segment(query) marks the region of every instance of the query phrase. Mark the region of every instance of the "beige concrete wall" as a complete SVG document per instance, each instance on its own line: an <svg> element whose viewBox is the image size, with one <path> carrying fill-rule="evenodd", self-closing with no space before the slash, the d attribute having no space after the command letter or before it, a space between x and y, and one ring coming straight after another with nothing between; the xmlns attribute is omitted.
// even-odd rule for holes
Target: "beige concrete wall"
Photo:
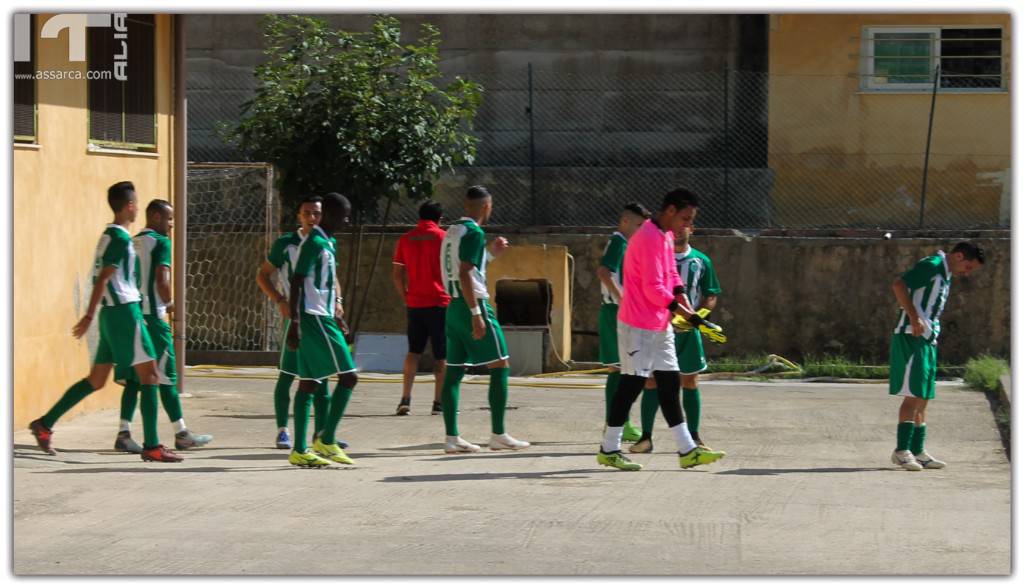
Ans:
<svg viewBox="0 0 1024 588"><path fill-rule="evenodd" d="M866 224L890 224L879 211L905 204L907 215L916 220L931 99L931 92L897 93L862 91L859 83L862 28L866 26L1003 25L1004 68L1009 76L1011 23L1009 14L774 14L769 20L769 165L775 172L773 201L779 226L799 226L810 205L826 219L830 209L839 217ZM1004 210L1009 186L1011 97L1009 91L978 93L940 92L937 97L929 170L929 194L926 215L931 226L964 226L969 223L993 224L1007 218Z"/></svg>
<svg viewBox="0 0 1024 588"><path fill-rule="evenodd" d="M171 16L158 15L156 48L157 146L155 155L88 153L87 81L83 80L46 80L37 82L38 121L37 146L14 146L13 223L14 427L22 427L47 409L69 385L88 374L96 340L95 325L83 340L75 340L69 332L84 311L91 288L91 268L98 237L113 216L106 202L106 187L120 180L134 181L144 208L151 198L172 198L172 41ZM56 40L39 40L37 47L37 70L86 70L86 62L68 62L67 30ZM120 388L109 385L81 403L75 412L116 405ZM37 16L37 27L41 27L51 15ZM145 226L141 215L132 232Z"/></svg>
<svg viewBox="0 0 1024 588"><path fill-rule="evenodd" d="M797 361L809 355L840 354L873 362L887 363L889 336L899 313L890 288L891 281L920 258L940 248L951 249L958 237L901 239L697 236L693 244L713 258L724 291L712 319L724 326L730 340L725 346L706 345L708 357L777 353ZM974 239L988 250L988 265L968 279L954 279L944 317L938 356L943 363L962 363L979 353L1010 354L1010 241L1009 237ZM574 260L571 310L572 360L597 361L597 317L600 304L600 285L595 273L608 234L573 234L506 234L514 246L504 255L513 260L536 246L565 247ZM363 286L373 292L362 327L365 332L405 332L405 315L401 300L390 284L388 256L398 235L386 237L384 262L370 285L365 283L374 248L365 246L361 264ZM345 268L351 255L347 238L339 238L341 268Z"/></svg>

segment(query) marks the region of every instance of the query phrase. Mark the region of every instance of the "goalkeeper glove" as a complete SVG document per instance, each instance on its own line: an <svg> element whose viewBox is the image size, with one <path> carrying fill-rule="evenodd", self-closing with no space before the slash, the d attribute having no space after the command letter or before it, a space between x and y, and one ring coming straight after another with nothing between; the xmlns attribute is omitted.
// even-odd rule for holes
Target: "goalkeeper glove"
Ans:
<svg viewBox="0 0 1024 588"><path fill-rule="evenodd" d="M671 323L677 332L685 332L693 329L694 325L690 323L687 319L680 315L677 314L673 316ZM702 308L696 311L696 316L700 316L702 319L707 317L711 313L710 309Z"/></svg>

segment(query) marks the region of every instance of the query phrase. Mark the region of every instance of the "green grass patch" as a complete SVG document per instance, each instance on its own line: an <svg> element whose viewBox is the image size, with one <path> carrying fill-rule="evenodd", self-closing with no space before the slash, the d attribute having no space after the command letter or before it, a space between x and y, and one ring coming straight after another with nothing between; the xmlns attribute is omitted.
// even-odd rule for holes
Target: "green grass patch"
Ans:
<svg viewBox="0 0 1024 588"><path fill-rule="evenodd" d="M860 360L854 360L838 355L824 355L820 356L808 356L802 365L804 377L824 377L862 379L888 379L889 369L887 365L870 365Z"/></svg>
<svg viewBox="0 0 1024 588"><path fill-rule="evenodd" d="M1004 359L988 355L984 355L979 357L969 360L965 367L964 380L970 387L987 392L997 392L999 387L999 377L1010 372L1009 363Z"/></svg>

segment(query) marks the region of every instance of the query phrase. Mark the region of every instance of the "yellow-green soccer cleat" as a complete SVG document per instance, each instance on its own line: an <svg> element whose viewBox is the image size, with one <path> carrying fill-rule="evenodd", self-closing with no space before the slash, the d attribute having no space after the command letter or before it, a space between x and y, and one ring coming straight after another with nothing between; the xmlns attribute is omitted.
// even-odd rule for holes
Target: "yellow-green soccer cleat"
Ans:
<svg viewBox="0 0 1024 588"><path fill-rule="evenodd" d="M289 456L288 460L290 464L300 467L313 468L321 468L330 466L330 462L324 459L307 449L303 454L293 450Z"/></svg>
<svg viewBox="0 0 1024 588"><path fill-rule="evenodd" d="M599 451L597 458L598 464L607 466L627 471L637 471L642 469L642 465L638 463L634 463L620 452L606 453Z"/></svg>
<svg viewBox="0 0 1024 588"><path fill-rule="evenodd" d="M629 442L631 443L640 440L642 436L642 431L630 422L628 420L623 427L622 441Z"/></svg>
<svg viewBox="0 0 1024 588"><path fill-rule="evenodd" d="M334 462L347 465L355 465L355 463L336 443L328 444L324 443L318 438L313 445L313 451Z"/></svg>
<svg viewBox="0 0 1024 588"><path fill-rule="evenodd" d="M685 454L679 455L679 464L681 468L686 469L701 465L709 464L717 461L725 457L726 453L722 451L711 451L703 449L699 447L697 447Z"/></svg>

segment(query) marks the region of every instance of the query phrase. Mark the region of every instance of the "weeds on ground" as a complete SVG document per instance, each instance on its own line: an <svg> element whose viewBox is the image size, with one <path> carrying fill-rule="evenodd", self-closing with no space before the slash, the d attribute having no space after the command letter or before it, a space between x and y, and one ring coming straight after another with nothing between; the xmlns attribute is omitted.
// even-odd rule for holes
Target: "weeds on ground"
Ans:
<svg viewBox="0 0 1024 588"><path fill-rule="evenodd" d="M983 355L968 361L965 367L964 380L970 387L987 392L997 392L999 387L999 377L1010 372L1009 363L1004 359L988 355Z"/></svg>

